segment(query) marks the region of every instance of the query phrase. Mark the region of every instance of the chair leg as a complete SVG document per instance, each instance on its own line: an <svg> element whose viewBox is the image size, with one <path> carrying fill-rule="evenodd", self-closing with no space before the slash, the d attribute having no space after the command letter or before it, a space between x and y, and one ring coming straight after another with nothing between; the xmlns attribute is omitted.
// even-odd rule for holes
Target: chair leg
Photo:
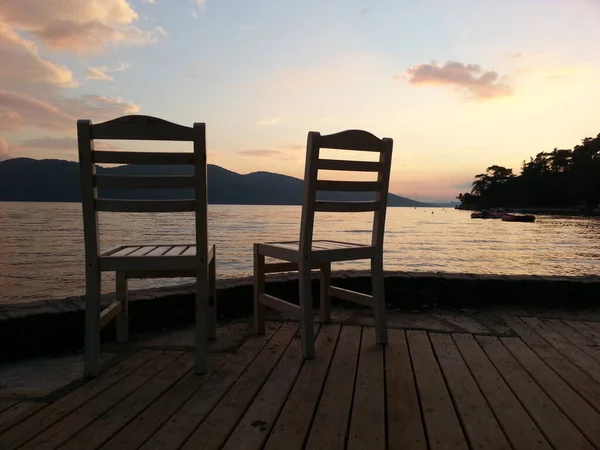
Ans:
<svg viewBox="0 0 600 450"><path fill-rule="evenodd" d="M128 340L128 281L126 272L118 271L116 274L116 298L121 301L122 305L121 311L116 318L116 327L117 343L122 344L126 343Z"/></svg>
<svg viewBox="0 0 600 450"><path fill-rule="evenodd" d="M313 316L313 311L311 285L311 264L302 261L299 266L299 298L302 346L302 351L304 359L312 359L315 355L314 339Z"/></svg>
<svg viewBox="0 0 600 450"><path fill-rule="evenodd" d="M216 340L217 318L217 307L216 284L216 255L209 263L209 280L210 296L208 306L208 326L207 333L210 340Z"/></svg>
<svg viewBox="0 0 600 450"><path fill-rule="evenodd" d="M196 277L196 303L195 307L196 313L196 330L195 353L195 374L205 374L207 371L207 355L208 351L207 344L207 327L208 305L210 294L210 289L208 281L208 267L204 263L203 267L199 267Z"/></svg>
<svg viewBox="0 0 600 450"><path fill-rule="evenodd" d="M254 328L256 334L265 334L265 306L260 303L259 296L265 292L265 256L260 254L258 244L254 244L254 270L253 274L254 294Z"/></svg>
<svg viewBox="0 0 600 450"><path fill-rule="evenodd" d="M331 319L331 298L328 292L331 282L331 263L328 263L321 266L320 275L321 275L320 288L320 305L321 319L322 323L329 323Z"/></svg>
<svg viewBox="0 0 600 450"><path fill-rule="evenodd" d="M100 370L99 358L100 354L100 307L101 285L100 271L89 268L86 272L86 300L85 323L85 341L84 374L85 377L94 377L98 375Z"/></svg>
<svg viewBox="0 0 600 450"><path fill-rule="evenodd" d="M386 344L388 340L386 310L385 295L383 265L383 258L381 254L379 256L371 259L372 287L374 306L374 311L376 330L376 340L378 344Z"/></svg>

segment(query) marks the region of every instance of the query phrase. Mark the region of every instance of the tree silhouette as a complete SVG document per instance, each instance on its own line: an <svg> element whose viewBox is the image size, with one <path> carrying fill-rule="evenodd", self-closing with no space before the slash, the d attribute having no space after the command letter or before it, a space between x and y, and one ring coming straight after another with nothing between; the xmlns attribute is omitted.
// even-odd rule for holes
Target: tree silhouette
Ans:
<svg viewBox="0 0 600 450"><path fill-rule="evenodd" d="M600 134L594 138L586 138L572 149L555 149L550 152L540 152L528 162L524 161L519 175L514 175L512 169L496 165L489 166L484 173L476 175L470 193L461 193L457 197L465 207L485 208L490 207L577 207L596 208L600 202Z"/></svg>

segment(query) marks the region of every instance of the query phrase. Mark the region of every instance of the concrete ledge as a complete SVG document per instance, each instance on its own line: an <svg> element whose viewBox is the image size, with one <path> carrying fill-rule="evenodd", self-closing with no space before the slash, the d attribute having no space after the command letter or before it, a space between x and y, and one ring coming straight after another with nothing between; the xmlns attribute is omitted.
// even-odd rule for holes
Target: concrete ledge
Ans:
<svg viewBox="0 0 600 450"><path fill-rule="evenodd" d="M600 305L600 277L558 277L487 275L432 273L388 272L386 276L386 297L389 307L399 309L426 309L430 307L444 307L463 308L494 304L531 306L589 307ZM0 360L18 359L35 355L79 351L83 348L85 303L83 297L70 297L65 299L40 301L20 304L0 304ZM130 328L132 332L153 331L183 327L192 324L194 319L194 284L181 286L134 291L130 293ZM218 316L221 321L252 315L252 278L218 281ZM280 274L268 277L267 289L271 294L297 302L297 278L295 274ZM347 271L334 273L333 285L366 293L370 292L370 278L367 271ZM102 340L114 340L114 323L103 329ZM318 279L313 280L314 307L318 307ZM115 296L109 294L102 298L103 307L109 304ZM335 299L335 303L350 307L355 306Z"/></svg>

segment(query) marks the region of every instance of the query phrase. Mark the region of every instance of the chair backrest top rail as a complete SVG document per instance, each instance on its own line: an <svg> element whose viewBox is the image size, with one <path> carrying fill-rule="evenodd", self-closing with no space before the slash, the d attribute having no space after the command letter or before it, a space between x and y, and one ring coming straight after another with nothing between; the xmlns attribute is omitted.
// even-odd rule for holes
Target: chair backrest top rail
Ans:
<svg viewBox="0 0 600 450"><path fill-rule="evenodd" d="M200 128L202 133L204 132L204 123L195 123L193 127L188 127L170 122L156 117L141 115L128 115L104 122L91 125L91 139L142 140L189 141L193 141L198 134L197 128ZM89 120L83 119L78 122L91 123Z"/></svg>

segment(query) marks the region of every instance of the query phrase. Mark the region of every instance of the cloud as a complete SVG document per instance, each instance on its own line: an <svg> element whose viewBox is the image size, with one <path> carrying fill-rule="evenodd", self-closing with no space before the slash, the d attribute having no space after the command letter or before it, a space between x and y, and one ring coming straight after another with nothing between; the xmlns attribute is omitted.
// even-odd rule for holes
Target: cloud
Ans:
<svg viewBox="0 0 600 450"><path fill-rule="evenodd" d="M519 58L521 58L525 55L521 52L517 52L515 53L505 53L504 56L510 58L516 59Z"/></svg>
<svg viewBox="0 0 600 450"><path fill-rule="evenodd" d="M152 4L156 4L156 0L141 0L142 3Z"/></svg>
<svg viewBox="0 0 600 450"><path fill-rule="evenodd" d="M88 79L100 80L107 81L114 81L114 78L109 75L104 71L103 71L99 68L92 67L88 67L86 74Z"/></svg>
<svg viewBox="0 0 600 450"><path fill-rule="evenodd" d="M485 100L512 95L513 91L511 87L507 85L497 72L493 71L483 71L479 65L473 64L466 65L459 62L450 61L442 65L431 63L418 64L409 68L404 75L399 75L393 78L398 79L406 79L410 84L417 85L446 85L453 86L468 93L473 97L480 100Z"/></svg>
<svg viewBox="0 0 600 450"><path fill-rule="evenodd" d="M6 160L11 158L11 156L9 152L8 146L5 140L1 137L0 138L0 161Z"/></svg>
<svg viewBox="0 0 600 450"><path fill-rule="evenodd" d="M88 67L86 72L88 80L89 79L108 81L114 81L114 78L107 74L113 72L118 72L127 70L130 66L129 64L121 63L118 67L112 68L106 66L96 67Z"/></svg>
<svg viewBox="0 0 600 450"><path fill-rule="evenodd" d="M298 150L304 150L305 146L298 144L290 144L274 149L254 149L237 151L236 153L244 157L289 160L298 158L299 154Z"/></svg>
<svg viewBox="0 0 600 450"><path fill-rule="evenodd" d="M0 19L0 81L3 89L25 90L25 85L37 91L47 92L49 88L56 89L74 87L78 84L74 81L72 72L67 68L40 56L38 47L35 43L22 37L14 31L7 28Z"/></svg>
<svg viewBox="0 0 600 450"><path fill-rule="evenodd" d="M70 0L20 0L2 2L0 9L0 24L2 28L17 32L23 32L35 37L44 45L53 49L71 51L80 54L99 51L109 44L122 44L141 45L155 42L158 33L137 28L135 23L138 19L138 14L126 0L80 1L74 2Z"/></svg>
<svg viewBox="0 0 600 450"><path fill-rule="evenodd" d="M168 34L166 30L162 27L160 26L155 27L156 33L160 34L162 36L167 36Z"/></svg>
<svg viewBox="0 0 600 450"><path fill-rule="evenodd" d="M267 126L273 125L278 123L282 121L284 119L279 117L275 117L273 118L269 118L263 119L257 122L258 125Z"/></svg>
<svg viewBox="0 0 600 450"><path fill-rule="evenodd" d="M197 12L196 11L192 11L192 13L191 13L194 18L197 18L198 16Z"/></svg>
<svg viewBox="0 0 600 450"><path fill-rule="evenodd" d="M370 9L369 7L365 7L361 9L360 12L361 15L368 15L366 14L370 13Z"/></svg>
<svg viewBox="0 0 600 450"><path fill-rule="evenodd" d="M21 141L17 146L21 148L36 149L77 149L77 139L74 137L67 136L69 137L54 138L56 137L45 137L29 139Z"/></svg>
<svg viewBox="0 0 600 450"><path fill-rule="evenodd" d="M127 114L133 114L139 111L139 106L120 99L94 95L88 95L72 98L60 97L53 100L47 100L39 99L29 95L8 91L0 90L0 131L18 131L26 125L56 131L68 131L74 129L77 118L90 118L95 121L101 121Z"/></svg>
<svg viewBox="0 0 600 450"><path fill-rule="evenodd" d="M241 30L246 31L252 31L256 30L256 26L252 25L241 24L243 25L240 26Z"/></svg>

